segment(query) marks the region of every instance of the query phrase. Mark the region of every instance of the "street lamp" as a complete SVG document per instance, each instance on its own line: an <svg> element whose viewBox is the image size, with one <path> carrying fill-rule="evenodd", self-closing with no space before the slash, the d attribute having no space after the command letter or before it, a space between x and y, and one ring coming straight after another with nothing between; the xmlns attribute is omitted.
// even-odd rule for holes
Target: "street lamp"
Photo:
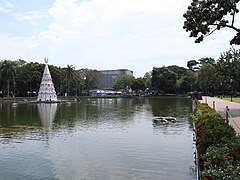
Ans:
<svg viewBox="0 0 240 180"><path fill-rule="evenodd" d="M232 85L233 79L230 79L231 87L231 103L232 101L232 95L233 91L232 93L233 89L232 91Z"/></svg>
<svg viewBox="0 0 240 180"><path fill-rule="evenodd" d="M14 89L13 96L15 99L15 87L16 83L14 79Z"/></svg>
<svg viewBox="0 0 240 180"><path fill-rule="evenodd" d="M222 82L220 83L221 87L221 100L223 97L223 86L222 88L223 83Z"/></svg>

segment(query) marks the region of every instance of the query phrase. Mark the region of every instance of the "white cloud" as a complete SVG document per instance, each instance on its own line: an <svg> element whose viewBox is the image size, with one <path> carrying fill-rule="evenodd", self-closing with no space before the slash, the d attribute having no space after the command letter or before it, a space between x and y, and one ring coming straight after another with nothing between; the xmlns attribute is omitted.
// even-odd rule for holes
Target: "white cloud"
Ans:
<svg viewBox="0 0 240 180"><path fill-rule="evenodd" d="M108 69L127 68L133 70L137 76L142 76L154 66L158 66L174 64L185 66L187 61L192 58L196 59L207 56L215 55L214 53L226 47L222 46L221 39L216 39L211 42L199 44L194 44L194 39L189 38L182 28L184 20L182 16L191 0L162 1L156 0L133 0L129 1L125 0L93 0L80 2L76 0L56 0L48 11L53 20L49 27L48 31L43 32L40 37L44 43L43 52L56 59L53 63L57 63L63 66L67 64L72 64L77 68L81 68L86 67L100 69Z"/></svg>
<svg viewBox="0 0 240 180"><path fill-rule="evenodd" d="M133 70L135 75L142 76L154 66L158 66L174 64L185 66L188 59L197 59L209 56L216 58L222 52L229 49L228 41L231 37L231 33L223 31L216 32L200 44L195 44L193 39L188 37L188 34L182 28L184 20L182 16L192 0L175 0L171 1L165 0L92 0L85 1L73 0L55 0L51 7L49 8L47 16L51 22L44 32L40 33L38 37L34 37L33 44L27 36L26 41L28 45L36 45L29 51L20 51L25 57L40 60L48 56L50 63L59 66L65 66L70 63L77 68L112 69L127 68ZM32 11L18 16L20 20L25 21L39 20L45 16L39 12ZM9 44L9 47L16 48L14 44L16 39L9 38L13 45Z"/></svg>
<svg viewBox="0 0 240 180"><path fill-rule="evenodd" d="M11 4L8 0L4 0L5 6L5 7L10 9L14 7L12 3Z"/></svg>
<svg viewBox="0 0 240 180"><path fill-rule="evenodd" d="M49 25L49 30L42 33L42 37L47 41L48 40L53 43L63 43L69 47L71 43L81 47L85 45L90 48L83 52L79 49L78 53L87 59L86 53L90 53L89 58L93 58L92 52L96 54L95 60L99 59L105 62L111 62L113 58L117 61L120 59L126 59L126 61L133 57L143 57L144 49L148 48L149 56L155 49L155 54L157 51L157 47L164 41L159 41L163 38L165 40L168 33L164 34L161 32L163 31L167 32L166 28L169 28L168 24L175 24L175 18L182 15L182 9L183 1L173 1L144 0L140 1L134 0L129 1L125 0L117 0L113 1L109 0L99 0L85 1L81 3L75 0L56 0L53 5L53 7L49 9L49 14L54 18L53 22ZM171 8L171 13L167 12L169 8ZM77 44L72 42L78 41L80 42ZM172 20L165 20L170 17ZM104 48L108 53L104 52Z"/></svg>
<svg viewBox="0 0 240 180"><path fill-rule="evenodd" d="M52 8L50 8L49 13L54 19L53 23L49 27L50 31L46 34L59 34L59 37L65 38L65 37L70 35L65 34L67 33L72 33L75 31L81 32L81 35L85 35L86 37L91 36L97 35L97 36L101 35L105 36L117 33L112 31L115 25L119 26L119 23L128 23L128 18L131 18L131 16L136 16L137 19L150 20L146 16L153 14L159 18L159 16L165 13L166 17L165 18L177 15L183 16L180 12L182 2L181 0L175 1L144 0L114 0L116 1L108 0L99 0L85 1L80 3L75 0L56 0L54 3ZM172 10L169 13L169 8ZM126 25L124 28L128 28ZM147 22L142 22L143 24ZM79 33L75 33L79 35Z"/></svg>
<svg viewBox="0 0 240 180"><path fill-rule="evenodd" d="M0 13L7 13L13 8L13 4L6 0L3 0L2 2L2 6L1 3L0 4L1 5L0 8Z"/></svg>
<svg viewBox="0 0 240 180"><path fill-rule="evenodd" d="M28 60L27 56L26 55L32 51L32 50L37 48L38 47L38 43L36 39L32 37L13 37L6 35L1 35L0 33L0 58L1 60L6 59L13 59L11 60L20 59L24 59Z"/></svg>
<svg viewBox="0 0 240 180"><path fill-rule="evenodd" d="M38 21L42 19L47 17L48 16L44 15L45 14L39 11L29 11L31 12L27 12L15 13L13 14L14 18L18 20L19 21L24 22L22 21L27 21L33 24L34 24Z"/></svg>

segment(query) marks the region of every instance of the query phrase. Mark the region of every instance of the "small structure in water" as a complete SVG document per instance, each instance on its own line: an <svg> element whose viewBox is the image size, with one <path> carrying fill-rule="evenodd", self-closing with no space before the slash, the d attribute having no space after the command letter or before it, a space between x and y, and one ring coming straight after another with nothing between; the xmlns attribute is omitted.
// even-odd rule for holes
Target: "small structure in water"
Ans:
<svg viewBox="0 0 240 180"><path fill-rule="evenodd" d="M38 95L37 102L58 102L56 93L53 82L52 81L51 75L47 64L48 63L48 59L44 59L45 63L46 63L42 78L41 84L40 86Z"/></svg>
<svg viewBox="0 0 240 180"><path fill-rule="evenodd" d="M167 122L176 123L177 121L177 119L173 117L157 117L153 119L153 122L156 123L169 123Z"/></svg>

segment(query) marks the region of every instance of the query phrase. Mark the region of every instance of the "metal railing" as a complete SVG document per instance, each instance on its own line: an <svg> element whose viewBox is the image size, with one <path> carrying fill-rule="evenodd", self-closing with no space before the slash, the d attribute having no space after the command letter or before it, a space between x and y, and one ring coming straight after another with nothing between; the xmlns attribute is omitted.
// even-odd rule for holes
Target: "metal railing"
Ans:
<svg viewBox="0 0 240 180"><path fill-rule="evenodd" d="M225 111L226 112L226 116L225 119L226 117L226 122L229 123L230 121L231 120L235 125L238 129L239 131L240 129L240 127L233 118L230 113L230 111L227 105Z"/></svg>
<svg viewBox="0 0 240 180"><path fill-rule="evenodd" d="M194 132L193 134L193 138L194 152L194 156L195 170L195 176L196 174L195 180L199 180L199 166L198 153L196 141L197 140L196 133L195 123L193 123Z"/></svg>
<svg viewBox="0 0 240 180"><path fill-rule="evenodd" d="M230 121L233 122L238 129L239 131L240 129L240 127L236 122L232 116L231 116L229 107L227 106L226 105L225 114L226 123L229 123ZM212 107L212 109L220 114L221 114L221 112L217 110L215 101L212 101L214 102L210 105L208 106ZM205 102L207 102L207 98L205 98ZM223 114L222 116L224 116Z"/></svg>

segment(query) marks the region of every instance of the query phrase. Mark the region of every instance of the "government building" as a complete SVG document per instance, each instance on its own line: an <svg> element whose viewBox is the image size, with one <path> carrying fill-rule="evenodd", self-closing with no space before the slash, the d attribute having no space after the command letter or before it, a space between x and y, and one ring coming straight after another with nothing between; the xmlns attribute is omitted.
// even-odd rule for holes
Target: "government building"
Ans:
<svg viewBox="0 0 240 180"><path fill-rule="evenodd" d="M124 76L133 76L133 71L131 71L127 69L120 69L116 70L102 70L98 71L100 74L101 76L100 80L101 78L99 85L98 83L98 88L101 89L112 89L113 84L114 84L119 77Z"/></svg>

